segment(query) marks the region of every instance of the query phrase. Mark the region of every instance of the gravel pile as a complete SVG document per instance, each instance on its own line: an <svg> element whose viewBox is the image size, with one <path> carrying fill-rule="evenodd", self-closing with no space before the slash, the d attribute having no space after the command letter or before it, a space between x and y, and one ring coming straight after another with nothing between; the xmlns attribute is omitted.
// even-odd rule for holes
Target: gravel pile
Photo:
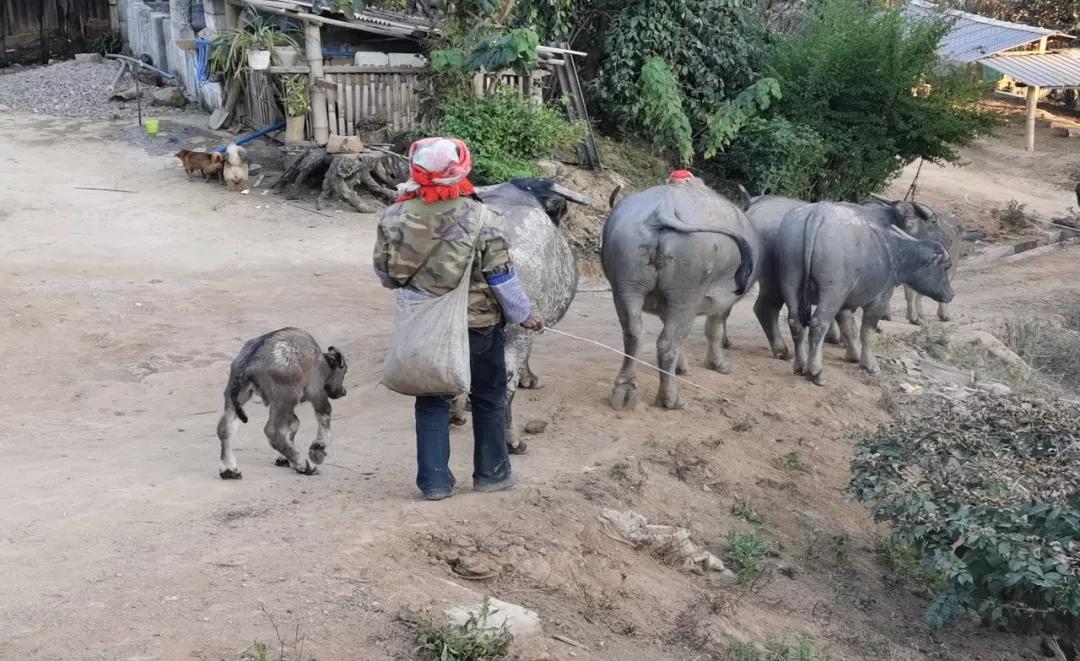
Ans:
<svg viewBox="0 0 1080 661"><path fill-rule="evenodd" d="M126 102L109 100L109 86L121 66L118 62L90 63L66 61L44 67L38 67L0 76L0 104L17 111L27 111L62 116L102 119L123 119L136 117L137 112L135 100ZM153 86L142 86L143 113L153 116L167 116L185 112L186 110L156 106L149 110ZM120 90L135 82L127 74L119 86Z"/></svg>

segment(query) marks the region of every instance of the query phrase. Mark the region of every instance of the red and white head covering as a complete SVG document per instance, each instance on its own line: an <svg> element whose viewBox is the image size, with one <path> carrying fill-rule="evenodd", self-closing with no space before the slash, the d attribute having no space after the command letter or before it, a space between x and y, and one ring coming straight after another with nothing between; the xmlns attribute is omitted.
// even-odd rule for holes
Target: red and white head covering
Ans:
<svg viewBox="0 0 1080 661"><path fill-rule="evenodd" d="M691 181L696 177L688 170L674 170L669 176L668 183L686 182Z"/></svg>
<svg viewBox="0 0 1080 661"><path fill-rule="evenodd" d="M472 166L471 155L466 144L457 138L434 137L418 140L412 144L409 151L410 171L410 180L398 186L398 201L405 201L419 197L426 203L455 198L462 195L471 195L475 190L467 178Z"/></svg>

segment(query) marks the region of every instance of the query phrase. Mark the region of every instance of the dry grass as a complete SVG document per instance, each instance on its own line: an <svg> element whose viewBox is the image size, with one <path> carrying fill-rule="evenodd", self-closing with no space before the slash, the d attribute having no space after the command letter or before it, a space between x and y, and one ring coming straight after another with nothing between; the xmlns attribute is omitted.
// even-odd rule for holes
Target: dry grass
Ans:
<svg viewBox="0 0 1080 661"><path fill-rule="evenodd" d="M1056 326L1042 319L1029 317L1019 317L1006 321L1002 339L1006 345L1046 378L1066 389L1075 392L1080 392L1080 331L1069 328ZM1070 314L1067 323L1075 324L1080 320L1080 316L1075 308Z"/></svg>
<svg viewBox="0 0 1080 661"><path fill-rule="evenodd" d="M1010 201L1005 209L993 209L991 215L996 219L1003 229L1015 231L1026 229L1031 223L1031 222L1025 210L1026 205L1014 199Z"/></svg>

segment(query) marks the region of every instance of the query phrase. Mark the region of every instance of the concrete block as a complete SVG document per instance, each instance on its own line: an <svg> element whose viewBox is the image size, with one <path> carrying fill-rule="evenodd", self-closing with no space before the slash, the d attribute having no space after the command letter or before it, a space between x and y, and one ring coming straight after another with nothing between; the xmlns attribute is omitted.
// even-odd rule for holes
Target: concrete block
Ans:
<svg viewBox="0 0 1080 661"><path fill-rule="evenodd" d="M207 112L212 112L224 106L224 94L221 83L213 82L209 82L202 85L199 89L199 99L202 106Z"/></svg>
<svg viewBox="0 0 1080 661"><path fill-rule="evenodd" d="M169 31L169 19L168 14L157 12L150 13L151 23L150 43L147 44L148 52L153 60L153 65L163 70L169 70L167 39L167 35Z"/></svg>
<svg viewBox="0 0 1080 661"><path fill-rule="evenodd" d="M354 58L354 64L357 66L389 66L389 56L385 53L360 51L355 53Z"/></svg>
<svg viewBox="0 0 1080 661"><path fill-rule="evenodd" d="M102 55L98 53L77 53L75 56L75 60L79 62L92 63L101 63L105 61Z"/></svg>
<svg viewBox="0 0 1080 661"><path fill-rule="evenodd" d="M423 67L427 64L423 57L416 54L406 53L390 53L388 56L389 66L414 67Z"/></svg>

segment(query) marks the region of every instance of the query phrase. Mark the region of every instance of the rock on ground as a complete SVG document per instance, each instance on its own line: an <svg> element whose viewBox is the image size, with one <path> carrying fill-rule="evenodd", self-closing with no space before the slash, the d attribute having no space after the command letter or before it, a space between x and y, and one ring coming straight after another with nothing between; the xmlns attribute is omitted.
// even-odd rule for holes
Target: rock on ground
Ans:
<svg viewBox="0 0 1080 661"><path fill-rule="evenodd" d="M121 119L134 118L138 115L135 102L109 101L111 82L120 68L120 64L110 59L100 63L71 61L41 67L35 67L0 76L0 105L8 106L13 111L24 111L59 116L93 119ZM155 87L140 86L144 113L150 104ZM184 112L181 108L156 107L153 111L154 116L171 115ZM134 84L129 75L125 75L118 88L122 89Z"/></svg>
<svg viewBox="0 0 1080 661"><path fill-rule="evenodd" d="M498 629L505 625L515 639L526 638L543 634L540 618L537 613L517 605L492 598L490 602L490 613L487 619L485 628L492 629ZM471 615L479 613L482 608L482 602L465 606L451 607L444 612L450 623L457 625L464 625Z"/></svg>
<svg viewBox="0 0 1080 661"><path fill-rule="evenodd" d="M169 86L153 90L152 95L152 105L163 106L178 108L183 108L187 105L188 101L182 90L176 87Z"/></svg>

